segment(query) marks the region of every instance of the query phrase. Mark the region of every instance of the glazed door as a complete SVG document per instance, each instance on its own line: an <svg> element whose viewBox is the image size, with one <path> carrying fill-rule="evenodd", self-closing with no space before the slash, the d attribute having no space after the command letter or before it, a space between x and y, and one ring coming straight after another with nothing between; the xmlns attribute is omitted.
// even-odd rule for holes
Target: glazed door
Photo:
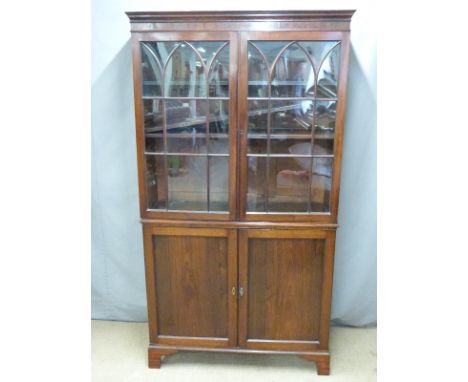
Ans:
<svg viewBox="0 0 468 382"><path fill-rule="evenodd" d="M237 230L216 228L175 228L144 226L145 242L145 254L149 320L150 326L150 339L152 344L177 345L197 347L227 347L236 345L237 337Z"/></svg>
<svg viewBox="0 0 468 382"><path fill-rule="evenodd" d="M237 33L176 32L133 33L136 116L139 167L141 215L147 218L228 220L235 216L236 198L237 117L236 105L237 89Z"/></svg>
<svg viewBox="0 0 468 382"><path fill-rule="evenodd" d="M239 107L240 141L240 187L241 219L246 220L261 220L332 221L336 220L342 129L344 108L345 74L348 43L346 35L340 32L243 32L240 39Z"/></svg>
<svg viewBox="0 0 468 382"><path fill-rule="evenodd" d="M333 248L333 231L309 230L278 230L247 229L240 230L239 243L239 345L244 348L278 350L301 350L326 349L328 344L327 339L332 280Z"/></svg>

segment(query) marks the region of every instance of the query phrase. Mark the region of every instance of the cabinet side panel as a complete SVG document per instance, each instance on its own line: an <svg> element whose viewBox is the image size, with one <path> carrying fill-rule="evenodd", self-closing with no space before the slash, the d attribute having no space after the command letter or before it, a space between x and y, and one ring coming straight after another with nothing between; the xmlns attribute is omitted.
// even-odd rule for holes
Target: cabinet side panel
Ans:
<svg viewBox="0 0 468 382"><path fill-rule="evenodd" d="M227 238L223 237L169 236L153 236L154 260L156 286L158 321L158 336L207 337L228 338L228 309L227 282L228 278L227 265Z"/></svg>
<svg viewBox="0 0 468 382"><path fill-rule="evenodd" d="M248 339L313 341L319 338L324 252L324 240L318 239L268 239L250 238L248 249L248 267L249 271L248 280L248 324L247 335Z"/></svg>

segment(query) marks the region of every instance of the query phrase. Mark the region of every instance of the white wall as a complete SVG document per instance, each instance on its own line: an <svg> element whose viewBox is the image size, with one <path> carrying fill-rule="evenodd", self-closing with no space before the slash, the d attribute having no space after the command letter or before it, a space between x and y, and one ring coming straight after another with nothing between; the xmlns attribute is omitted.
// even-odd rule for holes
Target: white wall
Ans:
<svg viewBox="0 0 468 382"><path fill-rule="evenodd" d="M94 0L92 5L92 318L146 321L146 305L141 228L139 222L131 62L130 27L124 11L201 10L243 10L282 9L280 4L273 6L271 1L238 1L225 7L219 2L203 0L194 1L182 0L164 3L152 1ZM352 325L367 325L376 322L376 33L374 1L287 1L287 10L300 9L357 9L351 25L351 51L347 110L345 131L339 220L340 226L337 236L332 318L340 323Z"/></svg>

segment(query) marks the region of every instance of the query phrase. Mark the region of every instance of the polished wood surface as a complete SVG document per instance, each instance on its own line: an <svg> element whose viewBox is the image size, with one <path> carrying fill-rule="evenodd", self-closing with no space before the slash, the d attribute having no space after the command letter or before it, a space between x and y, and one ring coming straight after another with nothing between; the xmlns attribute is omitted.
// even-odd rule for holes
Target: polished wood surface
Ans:
<svg viewBox="0 0 468 382"><path fill-rule="evenodd" d="M262 230L249 229L240 231L239 242L239 287L244 289L244 296L240 298L239 321L239 342L242 347L254 349L311 350L320 348L320 333L323 280L325 256L326 232L321 230Z"/></svg>
<svg viewBox="0 0 468 382"><path fill-rule="evenodd" d="M318 339L322 279L323 245L323 240L291 239L259 239L251 238L248 244L248 284L246 285L249 304L248 315L248 339L313 341Z"/></svg>
<svg viewBox="0 0 468 382"><path fill-rule="evenodd" d="M237 299L230 291L237 288L237 242L236 231L218 228L147 227L145 229L145 246L146 264L152 274L147 274L149 316L153 323L150 327L150 335L151 343L171 345L190 344L194 346L223 347L236 343Z"/></svg>
<svg viewBox="0 0 468 382"><path fill-rule="evenodd" d="M163 357L179 351L220 351L236 353L296 354L307 360L316 362L318 375L330 374L329 329L332 292L334 252L337 223L349 51L349 26L354 10L314 11L128 12L132 32L136 134L141 221L143 225L145 266L150 342L148 353L149 367L159 368ZM227 78L220 72L224 85L229 84L229 92L215 102L228 102L228 133L212 134L215 139L228 139L227 151L219 155L228 158L226 195L227 205L225 212L210 210L210 163L207 158L206 192L197 185L203 180L187 164L196 162L205 155L203 148L190 148L189 142L209 140L209 117L216 123L221 118L200 114L198 103L209 99L208 88L205 97L172 97L165 89L164 75L147 86L161 86L161 95L143 95L143 84L141 42L190 43L195 62L182 54L170 69L178 73L168 79L179 86L193 87L201 67L208 67L202 56L204 42L222 41L229 45L229 70ZM256 97L259 107L249 110L249 43L257 41L286 43L335 41L340 45L338 85L335 97L318 95L316 79L313 94L298 96L289 88L289 92ZM300 168L305 162L298 161L288 148L310 141L310 159L324 153L333 160L329 185L313 188L312 159L309 172ZM158 99L194 104L196 113L183 120L167 115L166 106L156 106L164 112L149 127L156 151L145 154L145 121ZM257 159L257 187L276 203L272 210L251 212L247 207L249 156ZM333 131L316 132L299 116L294 102L318 102L313 108L312 123L333 124ZM180 190L174 195L191 208L175 210L168 207L169 190L177 179ZM248 114L267 115L265 124L275 124L275 133L262 129L261 117L254 121ZM333 105L333 115L324 115L316 107L321 102ZM148 172L155 172L155 167L164 173L156 182L148 182ZM297 80L292 74L274 83L276 88ZM207 212L197 202L197 194L207 193ZM181 152L172 153L169 140L179 139ZM177 156L183 165L177 167L162 155ZM183 130L205 123L207 132ZM294 72L301 64L296 55L289 67ZM165 210L148 208L160 199ZM276 126L285 121L285 114L291 119L285 126ZM250 122L255 122L256 130L249 133ZM159 155L158 159L146 160L146 155ZM192 76L190 80L180 74L184 70ZM303 131L295 122L310 127ZM312 61L312 52L303 52ZM164 140L164 149L156 148ZM319 74L314 66L314 77ZM278 53L275 62L281 61Z"/></svg>
<svg viewBox="0 0 468 382"><path fill-rule="evenodd" d="M226 238L195 236L154 236L153 240L155 273L158 307L159 338L163 335L194 337L210 337L227 338L227 318L228 312L227 299L227 242Z"/></svg>
<svg viewBox="0 0 468 382"><path fill-rule="evenodd" d="M274 31L283 30L297 30L332 31L336 30L349 31L349 26L354 10L298 10L294 11L231 11L171 12L126 12L132 24L132 33L150 33L156 31L185 30L190 31L200 31L207 30L211 31L268 30Z"/></svg>

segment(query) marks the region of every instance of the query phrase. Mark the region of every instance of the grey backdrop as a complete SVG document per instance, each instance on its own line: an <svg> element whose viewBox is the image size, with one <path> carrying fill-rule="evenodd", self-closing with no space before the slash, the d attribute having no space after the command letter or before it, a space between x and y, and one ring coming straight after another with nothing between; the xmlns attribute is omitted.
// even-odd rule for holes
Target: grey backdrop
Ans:
<svg viewBox="0 0 468 382"><path fill-rule="evenodd" d="M131 8L110 10L105 0L93 5L93 53L92 116L92 318L128 321L147 321L142 235L139 219L135 133L133 106L131 47L128 22L123 12ZM332 318L336 324L359 326L376 324L376 64L374 39L363 24L367 19L357 12L353 19L352 47L351 52L343 158L339 220L340 227L337 234L332 313ZM360 61L357 52L364 56Z"/></svg>

